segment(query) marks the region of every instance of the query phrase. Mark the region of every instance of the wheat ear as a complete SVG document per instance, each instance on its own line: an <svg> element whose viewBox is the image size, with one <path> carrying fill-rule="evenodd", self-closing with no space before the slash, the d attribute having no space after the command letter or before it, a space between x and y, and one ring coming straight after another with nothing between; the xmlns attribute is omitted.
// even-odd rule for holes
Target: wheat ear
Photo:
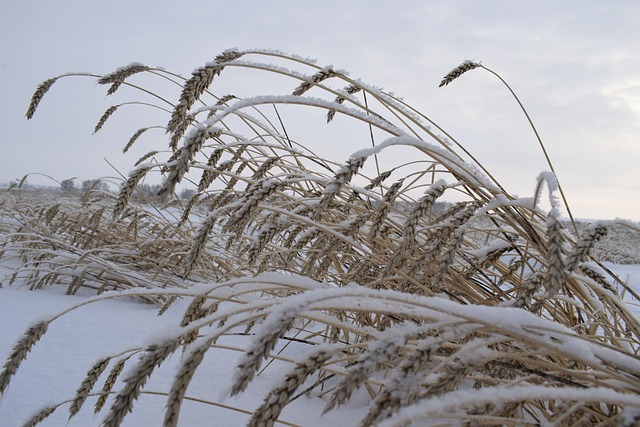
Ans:
<svg viewBox="0 0 640 427"><path fill-rule="evenodd" d="M110 357L107 357L96 362L88 372L77 391L69 409L69 418L71 418L77 414L86 400L90 392L100 376L106 368L110 361Z"/></svg>
<svg viewBox="0 0 640 427"><path fill-rule="evenodd" d="M111 85L107 92L108 95L111 95L117 91L117 90L125 80L127 78L135 74L139 73L144 72L151 68L139 63L133 63L126 66L118 68L117 70L112 73L102 76L98 81L99 84L111 84Z"/></svg>
<svg viewBox="0 0 640 427"><path fill-rule="evenodd" d="M26 115L27 119L31 119L33 116L40 102L45 94L56 81L59 78L53 78L46 80L39 85L32 96Z"/></svg>
<svg viewBox="0 0 640 427"><path fill-rule="evenodd" d="M423 216L430 211L433 204L445 191L447 187L445 181L441 179L435 182L426 190L424 195L419 199L417 203L412 209L407 218L403 228L403 236L401 241L394 251L383 271L382 277L387 276L392 270L403 262L410 246L414 243L418 225Z"/></svg>
<svg viewBox="0 0 640 427"><path fill-rule="evenodd" d="M375 213L369 233L369 238L373 240L378 234L387 216L391 209L399 191L404 183L404 178L399 180L390 186L388 191L385 194L382 202Z"/></svg>
<svg viewBox="0 0 640 427"><path fill-rule="evenodd" d="M177 426L180 409L187 387L209 348L209 344L199 346L194 350L189 353L183 361L179 370L176 374L175 379L170 390L166 407L164 422L163 427L173 427Z"/></svg>
<svg viewBox="0 0 640 427"><path fill-rule="evenodd" d="M97 133L104 125L110 116L118 109L120 105L112 105L114 106L109 107L105 112L100 118L94 129L93 134Z"/></svg>
<svg viewBox="0 0 640 427"><path fill-rule="evenodd" d="M247 427L272 427L293 394L306 380L308 376L317 371L331 357L331 353L325 348L322 348L313 352L307 357L305 361L298 363L286 376L282 384L271 391L264 400L263 404L255 411L247 424Z"/></svg>
<svg viewBox="0 0 640 427"><path fill-rule="evenodd" d="M58 406L54 405L55 406L47 406L38 411L38 412L23 424L22 427L34 427L38 424L44 420L56 410Z"/></svg>
<svg viewBox="0 0 640 427"><path fill-rule="evenodd" d="M342 404L350 398L354 390L367 380L368 377L381 365L390 361L406 343L408 337L400 331L393 330L392 332L370 346L370 348L359 357L355 364L340 381L323 411L325 413Z"/></svg>
<svg viewBox="0 0 640 427"><path fill-rule="evenodd" d="M221 130L213 130L205 126L197 126L186 138L183 146L180 150L176 161L170 167L170 172L158 194L159 197L163 197L174 192L176 185L181 181L183 177L188 171L196 155L207 139L217 137L221 134Z"/></svg>
<svg viewBox="0 0 640 427"><path fill-rule="evenodd" d="M559 218L559 213L557 208L553 208L550 213L547 220L547 235L546 246L547 272L545 278L545 284L548 296L552 297L560 291L567 279L567 266L563 251L563 247L565 240L564 227Z"/></svg>
<svg viewBox="0 0 640 427"><path fill-rule="evenodd" d="M451 71L443 78L438 87L446 86L466 72L474 69L480 66L482 64L467 60Z"/></svg>
<svg viewBox="0 0 640 427"><path fill-rule="evenodd" d="M263 360L271 350L275 347L278 340L287 331L292 327L303 306L286 303L285 307L268 315L255 336L250 346L238 364L233 379L230 394L232 396L244 391L260 367Z"/></svg>
<svg viewBox="0 0 640 427"><path fill-rule="evenodd" d="M175 339L165 343L148 347L138 364L129 377L125 379L125 387L117 394L109 412L103 423L103 427L119 427L127 413L131 412L133 408L133 403L138 397L142 388L153 371L158 366L178 348L180 340Z"/></svg>
<svg viewBox="0 0 640 427"><path fill-rule="evenodd" d="M309 90L314 86L331 77L339 76L340 74L330 68L326 68L321 70L320 70L311 76L309 80L302 83L293 91L292 95L296 96L300 96Z"/></svg>
<svg viewBox="0 0 640 427"><path fill-rule="evenodd" d="M199 260L201 255L205 248L207 240L212 231L218 219L219 219L217 215L210 215L201 225L196 234L195 240L188 254L187 255L184 267L183 277L187 277L196 265Z"/></svg>
<svg viewBox="0 0 640 427"><path fill-rule="evenodd" d="M100 394L98 398L94 407L94 414L98 414L104 405L112 389L115 384L117 378L122 371L127 360L127 358L120 360L111 370L107 378L104 383Z"/></svg>
<svg viewBox="0 0 640 427"><path fill-rule="evenodd" d="M575 270L581 262L585 261L596 242L606 235L608 231L607 227L601 224L596 224L584 233L583 234L580 239L575 245L567 258L567 269L570 273Z"/></svg>
<svg viewBox="0 0 640 427"><path fill-rule="evenodd" d="M137 139L145 132L150 128L148 127L145 127L138 129L131 137L125 146L123 150L123 154L127 152L132 146Z"/></svg>
<svg viewBox="0 0 640 427"><path fill-rule="evenodd" d="M185 82L179 101L173 112L170 120L167 126L167 132L174 133L182 126L186 119L188 111L191 107L210 85L216 75L219 75L224 68L222 64L241 57L243 53L236 50L228 50L217 56L214 62L194 70L190 79Z"/></svg>
<svg viewBox="0 0 640 427"><path fill-rule="evenodd" d="M28 353L47 330L49 323L46 321L42 321L32 326L31 326L19 341L15 345L3 368L3 370L0 374L0 398L1 398L8 386L11 378L15 374L17 369L23 360L26 359Z"/></svg>
<svg viewBox="0 0 640 427"><path fill-rule="evenodd" d="M360 91L361 87L354 85L349 85L343 89L343 92L350 95L354 94ZM327 112L327 123L331 122L335 116L336 110L332 109ZM334 102L338 104L343 104L346 99L345 96L340 95L335 98Z"/></svg>
<svg viewBox="0 0 640 427"><path fill-rule="evenodd" d="M140 180L145 177L147 173L153 166L151 165L144 165L135 169L130 173L129 177L120 190L116 204L113 213L113 217L116 218L120 216L124 210L135 188Z"/></svg>
<svg viewBox="0 0 640 427"><path fill-rule="evenodd" d="M364 164L367 158L366 156L359 156L355 157L351 157L344 166L341 167L336 173L334 179L324 188L323 196L312 215L312 219L316 219L327 209L334 198L341 190L353 177Z"/></svg>

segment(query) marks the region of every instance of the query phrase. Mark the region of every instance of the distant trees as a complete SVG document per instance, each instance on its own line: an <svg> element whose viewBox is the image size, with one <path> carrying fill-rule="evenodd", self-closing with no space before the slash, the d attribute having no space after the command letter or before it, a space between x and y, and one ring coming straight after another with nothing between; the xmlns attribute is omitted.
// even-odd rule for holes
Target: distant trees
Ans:
<svg viewBox="0 0 640 427"><path fill-rule="evenodd" d="M72 178L66 179L62 181L61 180L60 187L62 191L71 192L76 191L75 182L73 181L77 178Z"/></svg>
<svg viewBox="0 0 640 427"><path fill-rule="evenodd" d="M85 192L89 190L98 191L109 191L109 188L107 184L99 179L87 180L82 181L79 187L75 183L76 177L72 178L66 179L60 182L60 190L68 192L74 192L76 191Z"/></svg>
<svg viewBox="0 0 640 427"><path fill-rule="evenodd" d="M80 185L76 185L76 177L65 179L60 182L60 190L67 192L80 192L95 191L106 192L111 191L107 183L99 179L95 179L83 180ZM156 197L162 186L159 184L149 184L143 183L138 185L134 191L134 196L146 199L152 199ZM195 190L187 188L181 190L178 196L181 199L187 199L191 197L195 194Z"/></svg>
<svg viewBox="0 0 640 427"><path fill-rule="evenodd" d="M91 189L91 190L98 191L109 191L109 189L108 185L104 182L100 180L96 179L92 180L84 180L82 183L80 190L83 192L85 192Z"/></svg>

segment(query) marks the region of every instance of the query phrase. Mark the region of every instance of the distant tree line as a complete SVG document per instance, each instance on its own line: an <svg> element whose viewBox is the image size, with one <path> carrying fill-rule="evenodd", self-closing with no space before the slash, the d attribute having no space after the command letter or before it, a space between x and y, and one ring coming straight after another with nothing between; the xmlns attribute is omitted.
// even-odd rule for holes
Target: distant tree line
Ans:
<svg viewBox="0 0 640 427"><path fill-rule="evenodd" d="M96 191L109 192L110 190L108 184L100 180L85 180L78 186L76 185L75 178L69 178L60 182L60 190L67 192L85 192L89 190ZM148 199L152 199L156 197L161 188L161 184L147 184L143 183L138 185L134 191L133 196ZM195 192L194 190L185 188L179 193L179 198L184 199L190 198Z"/></svg>

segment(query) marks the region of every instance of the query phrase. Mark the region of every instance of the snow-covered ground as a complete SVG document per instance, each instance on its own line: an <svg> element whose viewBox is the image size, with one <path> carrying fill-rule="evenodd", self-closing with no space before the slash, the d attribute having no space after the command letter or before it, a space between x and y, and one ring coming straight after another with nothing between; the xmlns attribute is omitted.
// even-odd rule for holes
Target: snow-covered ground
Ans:
<svg viewBox="0 0 640 427"><path fill-rule="evenodd" d="M178 302L161 317L157 316L158 310L153 306L133 301L109 300L82 307L54 321L17 371L0 403L0 427L20 426L44 406L71 399L90 367L103 356L136 347L148 336L179 323L185 307ZM64 295L64 289L53 287L32 292L15 284L0 289L0 354L3 360L9 355L14 344L34 321L53 315L82 301L87 297ZM187 392L187 396L252 411L258 407L266 394L286 372L273 365L252 382L248 390L236 398L227 398L226 393L240 352L226 349L207 352L207 357ZM280 419L300 426L355 425L366 409L366 399L353 403L321 416L325 401L301 397L285 409ZM246 424L249 415L221 406L185 401L181 412L179 425L188 426L210 425L235 427ZM124 426L145 426L162 425L166 395L143 394L130 415L125 418ZM46 426L99 426L108 407L96 417L92 416L96 397L90 397L80 412L67 423L69 404L63 405L39 425ZM173 378L180 356L178 351L153 374L145 387L146 391L166 392ZM243 348L246 337L228 337L221 345ZM110 369L111 364L100 378L95 388L99 391Z"/></svg>

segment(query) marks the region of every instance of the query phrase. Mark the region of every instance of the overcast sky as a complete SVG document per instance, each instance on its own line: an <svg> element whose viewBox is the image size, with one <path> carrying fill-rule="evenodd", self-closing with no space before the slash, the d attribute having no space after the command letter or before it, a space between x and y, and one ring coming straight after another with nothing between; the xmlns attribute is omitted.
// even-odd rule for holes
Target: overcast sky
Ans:
<svg viewBox="0 0 640 427"><path fill-rule="evenodd" d="M487 72L475 70L445 88L437 88L442 76L466 59L476 60L501 74L518 94L535 123L551 157L575 217L640 219L640 2L635 0L465 1L243 1L81 1L2 1L0 5L0 123L2 134L0 161L0 183L20 178L27 173L41 173L59 180L77 176L78 180L117 175L107 161L126 174L137 158L123 156L120 151L133 132L146 124L111 118L104 131L92 136L93 126L111 102L91 79L65 79L56 83L45 97L33 120L27 121L24 115L34 88L45 79L73 70L103 74L134 61L165 68L186 75L227 48L270 48L317 59L318 64L348 70L351 76L393 92L426 114L465 145L508 191L524 196L532 195L536 176L548 167L528 123L504 87ZM48 182L35 175L29 178L30 183ZM355 142L351 152L365 147Z"/></svg>

